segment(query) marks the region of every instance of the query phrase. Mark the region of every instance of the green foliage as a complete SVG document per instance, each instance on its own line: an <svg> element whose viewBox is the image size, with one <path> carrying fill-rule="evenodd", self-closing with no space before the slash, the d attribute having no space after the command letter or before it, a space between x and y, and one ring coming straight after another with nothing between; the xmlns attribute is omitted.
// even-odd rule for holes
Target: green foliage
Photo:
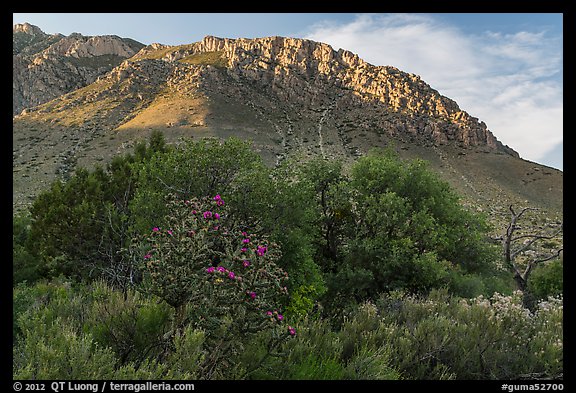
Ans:
<svg viewBox="0 0 576 393"><path fill-rule="evenodd" d="M426 300L396 293L379 299L378 304L387 333L384 339L394 349L393 364L405 378L414 379L514 379L524 375L544 375L555 377L562 372L562 300L554 299L539 304L537 311L533 314L522 306L521 294L517 292L510 296L495 294L490 298L479 297L469 300L453 298L442 292L434 292Z"/></svg>
<svg viewBox="0 0 576 393"><path fill-rule="evenodd" d="M161 133L153 132L149 144L140 144L136 147L134 155L116 157L105 169L98 167L91 171L80 167L67 182L55 181L49 190L40 194L34 202L30 210L31 216L30 230L26 251L37 259L35 269L41 277L54 277L61 274L78 279L93 277L103 277L116 284L125 286L127 281L131 280L132 270L130 262L123 259L120 250L126 247L131 237L131 219L128 209L128 204L132 198L136 189L138 168L155 155L167 151ZM25 275L19 265L14 275Z"/></svg>
<svg viewBox="0 0 576 393"><path fill-rule="evenodd" d="M155 225L163 225L162 221L168 212L164 203L164 196L176 192L184 199L194 197L199 198L215 194L230 195L237 191L244 191L246 186L244 182L248 181L260 170L265 170L262 160L256 153L252 151L247 143L235 138L230 138L223 142L216 139L207 138L197 142L187 141L173 149L169 154L159 154L154 156L147 165L141 168L138 178L138 190L131 204L131 211L136 220L135 224L139 233L144 233ZM236 202L232 197L231 202Z"/></svg>
<svg viewBox="0 0 576 393"><path fill-rule="evenodd" d="M70 380L79 379L85 380L96 379L112 379L116 361L113 353L110 349L102 348L96 345L89 335L79 334L65 322L58 318L53 321L47 322L40 316L36 316L21 322L23 333L23 339L15 346L13 363L14 367L13 375L14 379L32 379L49 380L66 379Z"/></svg>
<svg viewBox="0 0 576 393"><path fill-rule="evenodd" d="M484 293L483 277L495 274L494 262L497 258L497 250L486 241L487 224L482 217L470 213L461 206L457 195L420 160L404 162L392 151L372 153L359 159L352 167L350 176L346 178L340 165L320 161L312 162L304 172L316 193L318 219L314 224L321 229L317 237L317 260L325 274L328 290L324 298L336 308L374 297L379 293L399 289L425 294L432 289L447 286L457 293L468 294ZM465 282L463 275L479 277L477 282Z"/></svg>
<svg viewBox="0 0 576 393"><path fill-rule="evenodd" d="M38 261L38 257L34 251L34 248L30 241L31 220L28 215L18 215L13 217L13 254L12 258L13 270L13 283L16 284L24 281L33 282L39 279L43 274L42 268Z"/></svg>
<svg viewBox="0 0 576 393"><path fill-rule="evenodd" d="M96 342L105 347L111 348L122 365L132 361L138 364L145 361L145 357L155 357L160 355L167 344L163 338L164 334L169 331L172 313L167 304L142 297L140 293L131 291L124 293L114 290L102 282L94 282L90 295L90 304L86 306L86 310L82 325L82 330L90 333Z"/></svg>
<svg viewBox="0 0 576 393"><path fill-rule="evenodd" d="M338 360L331 356L325 356L319 357L310 353L300 362L294 365L291 371L290 379L301 380L336 380L343 379L345 370Z"/></svg>
<svg viewBox="0 0 576 393"><path fill-rule="evenodd" d="M450 188L448 184L442 181L429 169L424 161L418 160L404 163L390 151L383 154L374 153L358 160L352 169L352 184L357 192L358 216L362 236L370 239L382 236L390 240L407 239L413 254L421 255L427 252L434 252L439 260L445 260L462 267L466 272L479 272L489 270L491 258L495 256L493 249L487 245L483 237L488 227L481 217L468 212L460 205L458 197Z"/></svg>
<svg viewBox="0 0 576 393"><path fill-rule="evenodd" d="M123 293L110 287L103 282L96 282L88 286L83 285L73 286L62 279L49 282L39 282L32 286L21 284L13 289L14 317L14 378L53 379L185 379L197 377L195 362L204 355L203 332L187 327L172 341L164 338L173 317L170 307L156 298L144 297L137 292L130 291Z"/></svg>
<svg viewBox="0 0 576 393"><path fill-rule="evenodd" d="M563 294L563 262L560 258L541 265L537 265L530 277L528 285L528 290L538 299L546 299L550 296L558 296Z"/></svg>

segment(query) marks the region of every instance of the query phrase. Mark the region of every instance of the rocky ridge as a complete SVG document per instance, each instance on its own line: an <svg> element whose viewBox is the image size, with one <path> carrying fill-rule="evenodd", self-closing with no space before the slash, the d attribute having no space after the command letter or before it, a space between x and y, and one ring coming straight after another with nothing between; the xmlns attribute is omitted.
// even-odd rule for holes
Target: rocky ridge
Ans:
<svg viewBox="0 0 576 393"><path fill-rule="evenodd" d="M74 90L87 85L95 81L97 77L106 73L125 59L132 56L145 45L130 39L124 39L114 35L89 37L74 33L67 37L61 34L48 35L36 26L25 23L14 25L13 30L13 115L18 114L24 109L36 106Z"/></svg>
<svg viewBox="0 0 576 393"><path fill-rule="evenodd" d="M373 66L347 50L334 50L329 45L308 40L282 37L269 37L258 39L231 39L208 36L201 41L190 45L172 47L155 44L141 50L130 61L149 58L159 59L172 63L182 61L203 53L219 53L226 62L226 74L236 80L247 79L272 92L280 100L292 103L299 103L302 108L321 106L323 111L329 108L345 110L346 95L352 94L365 103L376 103L385 115L401 114L403 118L391 122L384 116L371 126L378 129L385 129L392 134L409 134L441 144L456 142L466 146L481 146L518 156L514 150L501 144L487 128L486 124L459 108L456 102L438 93L416 75L403 72L392 66ZM327 99L323 97L328 87L337 93ZM405 122L406 116L411 118Z"/></svg>

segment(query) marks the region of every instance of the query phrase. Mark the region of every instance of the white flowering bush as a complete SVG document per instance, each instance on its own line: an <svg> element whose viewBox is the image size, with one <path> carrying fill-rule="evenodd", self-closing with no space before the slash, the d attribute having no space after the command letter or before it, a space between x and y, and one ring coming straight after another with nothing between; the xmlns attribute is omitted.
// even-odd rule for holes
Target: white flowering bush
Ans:
<svg viewBox="0 0 576 393"><path fill-rule="evenodd" d="M531 312L522 306L522 294L518 291L507 297L496 292L490 299L482 296L471 299L456 299L438 290L425 299L397 294L385 296L378 301L382 323L388 326L381 341L392 346L397 367L406 378L423 379L450 378L461 379L506 379L562 376L563 371L562 356L563 331L562 316L562 298L551 298L539 303L535 311Z"/></svg>

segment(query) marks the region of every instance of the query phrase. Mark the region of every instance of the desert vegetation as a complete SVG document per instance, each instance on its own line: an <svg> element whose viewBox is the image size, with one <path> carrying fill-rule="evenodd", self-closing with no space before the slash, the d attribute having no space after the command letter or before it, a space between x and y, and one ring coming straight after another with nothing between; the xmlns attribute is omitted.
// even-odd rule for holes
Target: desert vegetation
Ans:
<svg viewBox="0 0 576 393"><path fill-rule="evenodd" d="M266 166L248 143L237 139L189 141L169 147L160 133L153 133L147 143L138 144L132 153L117 157L105 167L78 169L65 181L57 181L37 197L29 210L13 217L13 378L18 379L374 379L398 380L447 379L560 379L563 375L563 322L561 226L544 233L530 232L529 222L515 226L495 242L486 216L463 207L458 195L421 160L402 161L392 150L374 151L357 159L350 167L336 160L288 158L274 168ZM528 210L510 208L517 222ZM523 237L520 248L513 248L513 233ZM518 274L529 268L529 274L519 286ZM546 255L531 247L543 242Z"/></svg>

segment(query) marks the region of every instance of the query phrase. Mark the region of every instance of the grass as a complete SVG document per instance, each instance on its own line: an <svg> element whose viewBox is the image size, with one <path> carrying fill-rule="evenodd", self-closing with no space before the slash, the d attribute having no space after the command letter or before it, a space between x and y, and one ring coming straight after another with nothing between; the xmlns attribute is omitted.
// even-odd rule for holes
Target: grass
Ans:
<svg viewBox="0 0 576 393"><path fill-rule="evenodd" d="M214 66L218 68L226 68L228 64L228 60L225 56L223 51L214 51L210 52L206 52L190 55L185 57L180 60L180 62L188 64L197 65L210 65Z"/></svg>
<svg viewBox="0 0 576 393"><path fill-rule="evenodd" d="M138 55L138 60L149 59L154 60L158 60L162 58L168 54L168 53L177 51L182 50L189 50L193 49L194 44L186 44L184 45L174 46L170 46L166 48L158 49L145 54Z"/></svg>

